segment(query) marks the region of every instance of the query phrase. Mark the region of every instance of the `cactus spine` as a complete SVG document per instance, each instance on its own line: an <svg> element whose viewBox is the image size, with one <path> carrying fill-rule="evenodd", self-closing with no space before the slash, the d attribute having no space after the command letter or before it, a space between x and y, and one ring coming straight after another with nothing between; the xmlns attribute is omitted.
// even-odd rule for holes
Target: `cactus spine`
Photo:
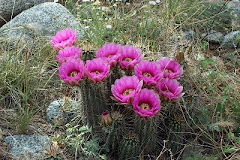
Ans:
<svg viewBox="0 0 240 160"><path fill-rule="evenodd" d="M93 84L95 83L90 82L87 80L86 80L80 84L81 91L82 95L83 105L83 111L84 115L83 120L84 118L85 123L92 127L94 132L98 132L100 127L99 118L100 114L101 115L106 109L107 111L105 99L106 101L105 92L105 88L103 83ZM86 63L86 61L94 58L95 53L93 52L84 52L83 57L83 59Z"/></svg>
<svg viewBox="0 0 240 160"><path fill-rule="evenodd" d="M130 159L132 160L137 159L135 160L139 159L139 152L140 150L139 145L139 141L135 134L131 134L124 138L124 140L122 142L120 149L120 154L119 159L122 160Z"/></svg>
<svg viewBox="0 0 240 160"><path fill-rule="evenodd" d="M122 139L124 133L125 127L125 123L123 123L123 117L121 113L120 115L120 113L116 111L112 113L113 123L110 129L110 131L106 137L106 141L105 143L108 147L108 148L111 152L115 151L119 147L118 143L115 142L120 142Z"/></svg>
<svg viewBox="0 0 240 160"><path fill-rule="evenodd" d="M157 128L158 121L158 117L151 118L148 122L147 120L137 117L136 116L135 125L135 133L138 135L140 143L141 149L142 150L144 151L144 154L148 154L153 153L156 149L156 144L158 135Z"/></svg>

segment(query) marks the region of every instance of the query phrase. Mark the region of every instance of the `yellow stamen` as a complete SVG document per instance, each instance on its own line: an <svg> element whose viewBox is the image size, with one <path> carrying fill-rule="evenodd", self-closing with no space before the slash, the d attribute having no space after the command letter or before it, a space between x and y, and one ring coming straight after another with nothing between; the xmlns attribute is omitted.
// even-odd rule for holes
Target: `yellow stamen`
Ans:
<svg viewBox="0 0 240 160"><path fill-rule="evenodd" d="M143 110L149 110L150 109L150 105L146 103L143 103L140 105Z"/></svg>
<svg viewBox="0 0 240 160"><path fill-rule="evenodd" d="M172 73L172 71L167 69L166 70L167 73Z"/></svg>
<svg viewBox="0 0 240 160"><path fill-rule="evenodd" d="M149 77L153 77L151 73L147 72L146 72L142 74L144 75L142 76Z"/></svg>
<svg viewBox="0 0 240 160"><path fill-rule="evenodd" d="M74 71L70 73L70 77L74 77L77 76L78 72L76 71Z"/></svg>
<svg viewBox="0 0 240 160"><path fill-rule="evenodd" d="M132 62L131 61L133 60L130 58L125 58L124 61Z"/></svg>
<svg viewBox="0 0 240 160"><path fill-rule="evenodd" d="M98 71L94 71L95 74L100 74L100 72Z"/></svg>
<svg viewBox="0 0 240 160"><path fill-rule="evenodd" d="M128 89L124 91L123 95L128 95L134 90L132 89Z"/></svg>

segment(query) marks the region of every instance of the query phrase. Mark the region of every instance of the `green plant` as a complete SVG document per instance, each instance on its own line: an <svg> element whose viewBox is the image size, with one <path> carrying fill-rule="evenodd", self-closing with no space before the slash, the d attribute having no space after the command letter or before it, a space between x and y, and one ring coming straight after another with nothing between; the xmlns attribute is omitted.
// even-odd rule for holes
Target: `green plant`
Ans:
<svg viewBox="0 0 240 160"><path fill-rule="evenodd" d="M92 133L92 129L87 126L81 126L81 127L78 125L71 126L71 124L67 124L66 126L67 128L66 133L67 131L67 134L65 138L62 140L70 147L70 151L75 154L75 158L80 157L83 159L95 158L100 159L106 159L106 156L102 154L99 154L99 152L101 148L99 144L98 145L98 140Z"/></svg>
<svg viewBox="0 0 240 160"><path fill-rule="evenodd" d="M17 125L17 129L20 134L25 133L26 133L29 127L29 125L35 113L36 112L32 109L34 108L30 108L25 106L26 107L19 107L18 111L17 115L18 114L17 120L16 121Z"/></svg>
<svg viewBox="0 0 240 160"><path fill-rule="evenodd" d="M201 47L202 50L205 51L209 48L209 43L207 41L203 41Z"/></svg>
<svg viewBox="0 0 240 160"><path fill-rule="evenodd" d="M200 153L192 153L192 156L191 157L187 157L182 160L216 160L219 158L217 157L209 157L205 156Z"/></svg>
<svg viewBox="0 0 240 160"><path fill-rule="evenodd" d="M36 43L34 47L28 46L27 44L23 44L21 40L12 44L5 40L0 42L0 48L1 52L0 57L0 103L3 107L3 110L11 108L16 114L12 117L15 121L16 131L21 134L22 133L26 133L29 129L29 125L33 117L37 112L43 110L39 107L43 105L44 101L43 100L47 97L42 93L46 92L46 88L48 88L51 81L52 76L49 76L51 71L49 67L54 65L53 59L54 55L51 54L51 50L46 41L42 40L33 40L33 43Z"/></svg>

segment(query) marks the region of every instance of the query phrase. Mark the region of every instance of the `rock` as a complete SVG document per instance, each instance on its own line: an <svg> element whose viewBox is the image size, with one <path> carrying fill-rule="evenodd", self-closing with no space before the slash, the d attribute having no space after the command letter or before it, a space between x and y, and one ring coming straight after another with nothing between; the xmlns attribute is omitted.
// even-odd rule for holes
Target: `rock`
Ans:
<svg viewBox="0 0 240 160"><path fill-rule="evenodd" d="M232 22L232 26L239 28L240 26L240 17L239 19L240 15L240 9L234 9L231 13L232 17L233 15Z"/></svg>
<svg viewBox="0 0 240 160"><path fill-rule="evenodd" d="M49 139L47 136L35 135L17 135L13 136L9 136L5 138L5 142L8 146L10 148L10 152L14 157L14 159L19 159L20 156L29 157L29 156L33 157L30 159L35 159L41 155L48 146L50 144Z"/></svg>
<svg viewBox="0 0 240 160"><path fill-rule="evenodd" d="M240 10L240 1L238 0L233 0L229 2L228 1L227 6L229 8L239 8Z"/></svg>
<svg viewBox="0 0 240 160"><path fill-rule="evenodd" d="M1 26L7 22L12 18L16 16L18 14L25 10L30 8L36 5L46 2L53 2L53 0L20 0L0 0L0 15L1 17L0 22L0 26Z"/></svg>
<svg viewBox="0 0 240 160"><path fill-rule="evenodd" d="M212 30L208 33L206 33L202 34L202 38L207 41L214 44L219 44L223 41L224 37L224 36L221 32L217 32L217 31Z"/></svg>
<svg viewBox="0 0 240 160"><path fill-rule="evenodd" d="M238 0L232 0L234 1L230 1L227 5L227 6L231 11L232 21L232 25L235 27L240 27L240 17L239 19L240 15L240 1Z"/></svg>
<svg viewBox="0 0 240 160"><path fill-rule="evenodd" d="M235 31L233 32L232 32L224 36L224 39L221 44L221 48L228 49L232 49L239 48L240 46L240 31Z"/></svg>
<svg viewBox="0 0 240 160"><path fill-rule="evenodd" d="M10 42L13 41L19 40L23 38L25 39L25 44L27 40L31 40L36 37L47 36L45 37L50 39L51 36L55 35L57 31L67 28L71 28L76 30L78 31L78 35L81 39L83 36L83 31L82 26L78 23L76 21L75 17L63 6L57 3L51 2L47 2L33 7L23 12L14 18L9 22L0 28L0 32L2 37L5 39L10 39Z"/></svg>
<svg viewBox="0 0 240 160"><path fill-rule="evenodd" d="M46 117L48 122L50 123L54 123L61 122L63 119L64 114L63 113L63 107L62 109L63 105L65 109L65 122L69 122L74 115L73 113L72 115L73 110L74 110L80 106L78 104L77 106L77 101L71 100L69 100L66 104L64 99L54 100L48 107L47 110L47 117Z"/></svg>
<svg viewBox="0 0 240 160"><path fill-rule="evenodd" d="M194 40L195 36L195 32L193 31L186 31L188 32L184 32L181 34L182 38L188 41L190 41Z"/></svg>

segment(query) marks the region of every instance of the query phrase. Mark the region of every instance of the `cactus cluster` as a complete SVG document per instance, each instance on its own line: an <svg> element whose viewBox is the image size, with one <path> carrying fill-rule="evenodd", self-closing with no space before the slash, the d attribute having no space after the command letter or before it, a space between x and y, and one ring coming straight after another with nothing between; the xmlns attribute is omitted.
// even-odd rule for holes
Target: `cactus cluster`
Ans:
<svg viewBox="0 0 240 160"><path fill-rule="evenodd" d="M58 57L61 65L59 68L60 78L71 86L79 86L82 94L83 108L83 113L82 118L87 125L91 127L94 134L99 137L100 143L107 147L110 152L116 152L120 159L134 159L142 154L154 154L158 146L157 142L162 141L159 138L159 120L160 122L159 112L162 108L161 101L175 101L181 97L183 88L177 80L182 75L183 69L177 62L168 58L161 58L158 62L145 60L144 61L141 49L127 45L123 46L119 44L110 43L105 45L95 53L93 52L83 52L78 48L72 46L76 44L76 32L67 30L59 32L53 40L53 45L59 52ZM69 33L69 35L63 39L64 33ZM65 45L67 39L70 39L71 41Z"/></svg>

